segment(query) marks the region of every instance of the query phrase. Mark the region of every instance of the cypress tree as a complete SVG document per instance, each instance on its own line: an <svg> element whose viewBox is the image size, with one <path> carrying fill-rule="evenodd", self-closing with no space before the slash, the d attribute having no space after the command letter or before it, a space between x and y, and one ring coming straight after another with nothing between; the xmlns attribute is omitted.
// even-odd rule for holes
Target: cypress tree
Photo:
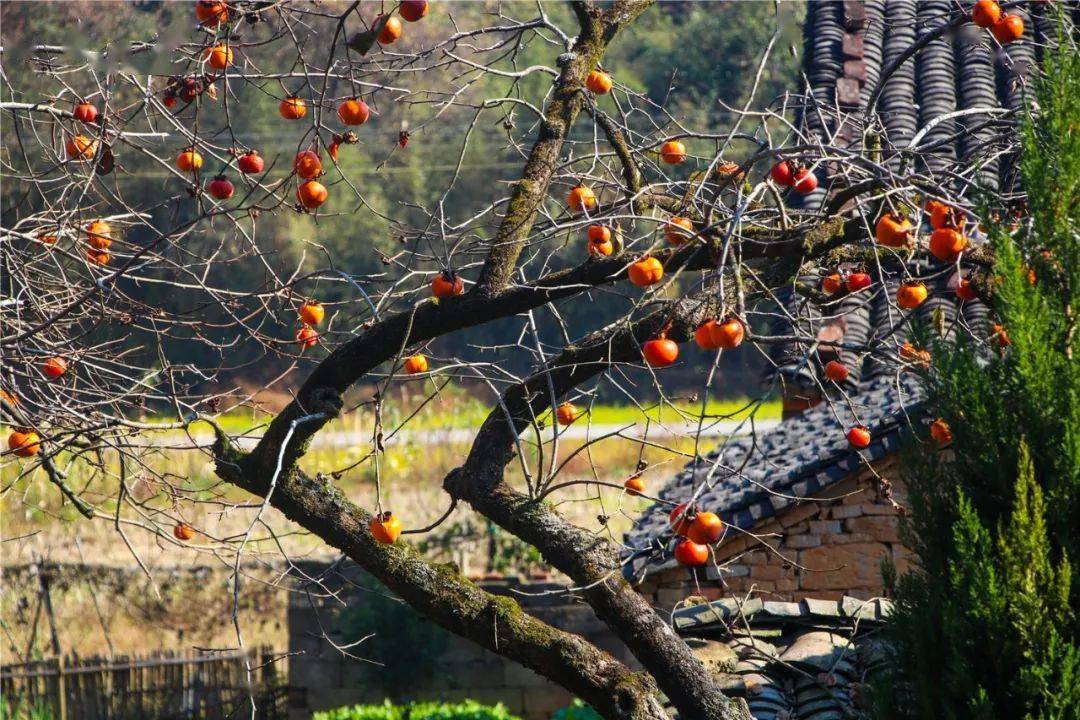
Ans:
<svg viewBox="0 0 1080 720"><path fill-rule="evenodd" d="M1030 210L1012 227L1010 218L999 220L989 228L994 255L992 302L999 325L989 337L933 344L933 367L926 375L930 411L949 423L954 439L943 454L920 431L903 456L902 471L909 490L910 519L905 522L905 542L914 554L914 570L898 579L887 572L897 605L889 630L891 661L876 693L878 718L985 720L1002 718L1061 719L1080 717L1080 631L1077 620L1078 583L1072 581L1072 564L1080 554L1080 360L1076 356L1080 313L1080 58L1068 32L1059 48L1047 50L1043 73L1034 83L1033 97L1022 124L1021 172Z"/></svg>

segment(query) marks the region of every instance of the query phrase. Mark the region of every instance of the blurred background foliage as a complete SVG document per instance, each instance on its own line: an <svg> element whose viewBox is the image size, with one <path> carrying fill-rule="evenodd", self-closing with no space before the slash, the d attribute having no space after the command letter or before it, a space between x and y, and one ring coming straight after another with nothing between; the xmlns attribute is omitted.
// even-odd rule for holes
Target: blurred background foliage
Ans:
<svg viewBox="0 0 1080 720"><path fill-rule="evenodd" d="M428 274L406 279L410 303L427 295L427 279L444 263L464 268L483 259L481 242L495 232L497 213L471 224L466 237L414 247L402 240L403 229L420 230L453 176L467 133L468 142L458 183L444 201L449 221L459 224L505 193L524 163L515 143L528 150L534 119L519 111L487 110L469 133L478 100L510 93L539 104L551 85L549 76L536 73L512 88L509 79L431 72L363 78L410 88L413 102L398 102L402 95L384 89L364 96L375 113L358 131L359 144L342 146L338 170L330 168L325 180L332 198L316 218L286 208L243 222L265 254L259 259L223 218L202 222L183 242L183 250L202 257L225 243L206 280L210 284L242 291L264 290L269 277L264 262L285 276L299 264L302 273L330 267L358 278L373 298L402 276L401 267L384 263L387 256ZM667 2L657 4L615 42L602 64L619 82L648 97L655 112L651 122L676 132L673 119L694 130L725 131L734 117L721 105L742 106L747 100L762 53L775 30L777 42L762 74L754 106L774 105L798 75L798 60L788 47L798 47L803 3ZM21 96L2 100L50 101L61 107L92 88L77 85L92 73L65 74L66 92L52 77L32 71L30 42L71 47L63 62L81 55L100 79L108 73L129 73L145 82L149 73L180 75L196 67L181 54L199 52L190 3L76 1L3 4L4 67ZM313 95L301 77L255 85L232 79L216 101L203 101L197 125L211 142L259 149L275 177L287 175L293 154L313 142L312 123L283 121L276 106L287 90L309 98ZM121 194L131 206L151 212L153 228L132 228L124 240L135 247L197 215L197 208L183 182L150 159L120 147L117 172L102 179L78 205L86 220L118 210L109 192ZM205 325L177 338L165 350L170 361L224 366L223 378L257 383L276 375L287 361L254 342L232 345L234 338L214 334L215 311L149 284L133 287L124 287L150 303L200 313ZM458 27L492 24L497 9L522 20L535 14L531 3L489 2L434 2L425 22L409 24L397 52L429 46ZM498 361L521 373L536 361L530 352L500 349L519 341L524 321L511 317L438 340L431 351L467 360ZM556 309L567 329L565 337L550 307L535 314L541 335L551 350L626 313L633 297L599 288L589 298L560 302ZM352 284L323 278L299 283L295 294L333 303L327 340L343 341L368 315L368 307ZM5 115L2 133L4 161L49 167L36 142L62 147L64 132L51 120L17 125ZM528 275L581 261L583 239L564 235L546 241ZM239 57L263 69L288 70L296 60L296 50L289 40L242 48ZM740 388L731 395L744 395L760 361L749 348L724 358L720 385ZM17 183L5 183L0 192L5 227L42 206L43 198ZM295 328L294 304L275 297L261 327L273 336L289 341ZM518 68L537 63L553 66L562 46L533 36L515 60ZM344 82L330 81L325 125L339 131L335 102L352 94ZM278 28L272 21L238 26L244 45L266 39ZM698 367L666 374L665 385L687 388L700 379ZM111 101L129 116L146 112L130 91ZM437 115L440 89L465 87L454 106ZM312 59L325 51L327 36L313 33L302 39ZM575 25L564 4L546 5L552 19L566 29ZM168 131L169 123L152 110L134 124ZM155 149L168 160L184 147L177 134ZM195 110L179 102L172 113L193 128ZM155 41L154 51L130 55L130 42ZM715 149L698 140L689 149L707 160ZM406 149L397 148L398 133L405 126L413 133ZM592 138L591 123L582 118L574 137ZM419 262L409 254L416 251L441 258L440 263ZM208 157L203 182L222 168ZM362 3L362 14L375 16L381 4ZM562 213L562 196L552 197L549 210ZM165 85L160 78L152 88L159 98ZM562 244L568 245L548 261L542 260ZM244 193L235 169L227 173ZM344 183L345 178L359 191L360 201ZM321 3L323 11L345 4Z"/></svg>

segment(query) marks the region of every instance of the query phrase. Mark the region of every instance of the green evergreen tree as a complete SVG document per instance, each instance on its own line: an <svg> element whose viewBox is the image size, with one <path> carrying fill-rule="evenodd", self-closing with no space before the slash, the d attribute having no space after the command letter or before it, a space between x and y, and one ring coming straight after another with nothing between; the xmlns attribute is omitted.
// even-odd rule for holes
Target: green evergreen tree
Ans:
<svg viewBox="0 0 1080 720"><path fill-rule="evenodd" d="M915 570L895 582L897 609L890 627L892 654L889 671L877 690L879 719L1057 719L1080 718L1080 637L1070 563L1080 552L1080 363L1075 356L1080 293L1080 57L1068 41L1048 53L1022 131L1021 171L1031 210L1014 231L1004 219L990 230L995 259L992 282L994 310L1009 345L995 329L990 338L935 344L933 370L926 375L930 406L953 430L950 457L942 457L927 439L915 439L905 456L903 473L910 492L911 519L905 524L905 542L915 555Z"/></svg>

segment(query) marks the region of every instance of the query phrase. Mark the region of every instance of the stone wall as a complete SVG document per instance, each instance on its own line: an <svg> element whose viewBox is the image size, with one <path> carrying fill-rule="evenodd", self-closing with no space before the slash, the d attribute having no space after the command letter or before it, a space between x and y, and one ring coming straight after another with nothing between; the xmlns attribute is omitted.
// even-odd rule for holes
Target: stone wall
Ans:
<svg viewBox="0 0 1080 720"><path fill-rule="evenodd" d="M884 594L880 561L889 557L903 573L908 568L908 553L899 540L899 513L891 503L879 496L877 475L886 476L895 464L893 459L875 463L876 476L868 470L818 492L819 501L803 502L752 529L753 535L738 535L720 545L716 555L720 569L691 570L681 567L653 572L638 587L657 607L668 611L691 595L713 600L731 596L755 595L772 600L798 601L807 598L827 600L838 599L845 595L867 600ZM892 479L894 498L901 507L906 501L904 485Z"/></svg>
<svg viewBox="0 0 1080 720"><path fill-rule="evenodd" d="M330 571L327 564L310 563L300 566L298 576L320 580L292 594L288 608L289 642L290 718L309 718L314 711L356 704L381 703L389 692L378 684L379 672L371 672L372 664L348 657L329 641L339 644L344 640L335 628L335 619L346 604L364 602L364 594L374 583L350 563ZM427 677L410 678L410 692L399 700L426 700L459 701L468 697L489 704L502 702L509 710L527 720L547 720L555 710L567 706L573 699L570 694L531 671L483 649L466 640L451 636L435 661L435 671ZM559 592L564 586L551 582L510 579L479 583L490 592L513 595L529 613L564 630L576 633L636 667L628 651L596 617L589 607ZM348 651L364 659L365 650L362 644ZM386 633L395 633L395 627L386 627Z"/></svg>

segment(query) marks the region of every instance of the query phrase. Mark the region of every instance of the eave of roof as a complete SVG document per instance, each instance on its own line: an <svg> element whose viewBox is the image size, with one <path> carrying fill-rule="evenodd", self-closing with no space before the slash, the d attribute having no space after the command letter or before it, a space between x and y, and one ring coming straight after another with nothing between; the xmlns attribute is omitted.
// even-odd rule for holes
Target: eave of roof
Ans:
<svg viewBox="0 0 1080 720"><path fill-rule="evenodd" d="M919 380L910 373L875 378L845 402L827 402L786 421L772 431L757 437L735 437L695 462L691 462L659 493L659 500L644 512L624 539L633 557L626 565L626 576L633 578L677 565L667 548L671 535L668 517L672 505L693 500L701 508L715 512L728 524L746 531L794 505L813 499L816 494L898 449L912 417L921 414L925 395ZM870 446L858 452L849 447L844 430L858 422L870 428L873 438Z"/></svg>

